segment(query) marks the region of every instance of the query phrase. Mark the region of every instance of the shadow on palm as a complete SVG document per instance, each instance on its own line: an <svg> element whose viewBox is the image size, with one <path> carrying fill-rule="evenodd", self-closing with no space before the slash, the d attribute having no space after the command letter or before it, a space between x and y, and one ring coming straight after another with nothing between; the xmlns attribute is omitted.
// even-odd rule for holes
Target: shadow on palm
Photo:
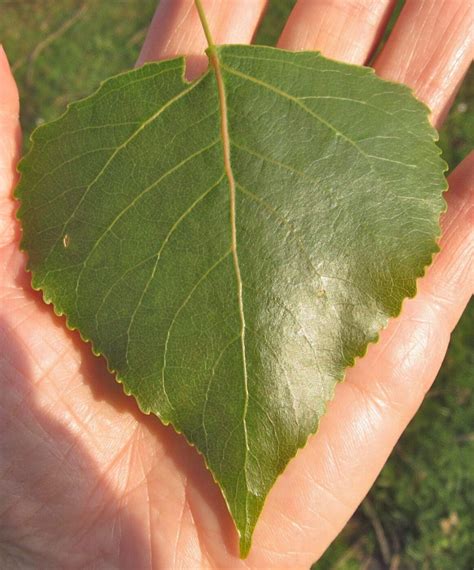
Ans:
<svg viewBox="0 0 474 570"><path fill-rule="evenodd" d="M104 549L99 540L106 542L111 536L106 536L107 528L115 524L112 520L123 498L107 485L102 474L108 468L83 447L80 434L75 434L52 417L64 415L55 405L50 414L35 404L36 388L41 391L41 380L36 387L28 362L30 357L21 346L22 342L5 320L0 320L0 344L9 360L7 371L0 380L13 390L18 404L5 403L5 414L2 419L4 440L17 442L5 450L4 462L14 464L11 481L22 480L22 487L14 493L18 496L29 497L39 510L26 522L21 517L7 522L5 528L22 528L26 524L33 530L39 528L44 536L44 544L57 543L61 537L71 537L71 543L57 551L69 551L73 543L79 552L90 552L89 540L97 540L96 548ZM235 551L237 542L234 527L222 497L200 455L170 426L164 426L156 416L143 414L132 397L127 396L108 369L104 359L94 356L89 343L84 343L76 330L67 333L74 352L79 356L80 364L76 380L86 385L93 403L87 403L100 414L104 404L113 410L114 424L110 429L116 434L120 434L123 423L132 417L137 429L144 429L150 436L147 449L152 456L158 447L175 468L172 476L192 486L193 492L189 499L189 506L195 520L197 534L205 513L212 512L212 518L219 520L219 540L224 543L229 551ZM150 548L149 543L154 539L146 534L148 522L129 515L120 513L120 534L127 535L127 544L135 545L129 554L134 563ZM49 306L44 304L41 293L31 289L29 272L20 271L14 282L23 296L33 302L35 315L46 317L53 327L66 330L64 319L55 315ZM24 429L15 430L16 412L27 412ZM121 549L110 545L110 556L118 555ZM21 479L20 473L28 473L28 479ZM176 505L176 517L179 518L180 505ZM158 464L153 467L155 472L161 468ZM49 517L49 510L58 514ZM34 484L40 479L41 486Z"/></svg>
<svg viewBox="0 0 474 570"><path fill-rule="evenodd" d="M2 523L0 531L0 550L13 563L22 560L25 565L41 556L45 564L60 564L66 562L72 566L95 561L97 550L94 543L102 541L101 553L104 559L110 560L119 555L113 545L114 533L110 528L116 509L117 497L104 481L94 459L83 446L79 438L62 424L37 406L29 357L20 340L3 317L0 321L0 341L2 355L0 380L3 394L3 403L0 419L2 437L0 443L0 458L2 467ZM146 544L135 518L127 513L120 513L120 532L129 535L132 547L126 554L130 561L140 561Z"/></svg>

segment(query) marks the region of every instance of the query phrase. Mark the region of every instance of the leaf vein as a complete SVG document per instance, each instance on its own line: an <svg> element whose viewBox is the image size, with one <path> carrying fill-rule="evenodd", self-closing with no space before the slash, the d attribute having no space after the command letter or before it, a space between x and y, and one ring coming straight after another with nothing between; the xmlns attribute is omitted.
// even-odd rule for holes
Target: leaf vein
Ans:
<svg viewBox="0 0 474 570"><path fill-rule="evenodd" d="M167 360L167 356L169 345L169 341L171 336L171 332L179 315L191 299L197 289L218 266L233 252L229 249L226 253L213 264L198 280L177 310L167 330L164 350L161 374L162 388L169 405L173 410L175 409L170 400L166 388L165 375Z"/></svg>
<svg viewBox="0 0 474 570"><path fill-rule="evenodd" d="M199 83L198 81L171 99L145 121L120 145L116 148L98 173L85 189L85 190L77 204L73 209L70 215L65 222L61 231L58 239L52 247L45 259L46 264L52 252L57 246L68 225L75 215L92 188L107 170L109 166L117 155L130 144L130 142L136 138L145 128L159 117L163 113L180 99L191 92Z"/></svg>
<svg viewBox="0 0 474 570"><path fill-rule="evenodd" d="M136 315L140 308L148 290L156 274L161 256L171 237L179 226L190 214L199 203L213 190L218 187L224 176L223 174L218 180L194 201L172 226L162 243L157 253L151 258L156 257L156 260L150 276L139 299L138 303L132 314L127 331L126 361L128 365L128 357L130 341L130 334Z"/></svg>
<svg viewBox="0 0 474 570"><path fill-rule="evenodd" d="M87 266L88 262L95 251L104 238L108 235L116 224L129 210L135 206L137 202L143 198L146 194L155 188L170 175L174 173L198 156L199 156L216 145L218 141L214 141L213 143L197 152L190 155L165 173L160 176L157 180L143 190L118 214L101 235L89 252L83 262L83 267L77 278L75 291L76 297L76 311L77 309L78 291L83 273ZM203 197L207 192L206 193L200 196Z"/></svg>

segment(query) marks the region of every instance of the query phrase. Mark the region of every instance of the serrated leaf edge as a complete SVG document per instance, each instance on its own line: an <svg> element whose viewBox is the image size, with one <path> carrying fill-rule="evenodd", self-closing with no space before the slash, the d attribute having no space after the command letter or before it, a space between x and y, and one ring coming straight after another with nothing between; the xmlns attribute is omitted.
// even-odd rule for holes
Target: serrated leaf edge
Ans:
<svg viewBox="0 0 474 570"><path fill-rule="evenodd" d="M41 292L43 301L47 305L52 305L55 316L63 318L69 331L78 333L82 341L90 345L91 351L94 356L104 358L108 371L122 387L123 393L129 397L133 397L141 413L148 416L152 414L157 417L164 426L171 425L176 434L183 436L189 446L195 449L202 458L206 467L220 491L240 539L240 558L246 558L250 551L255 528L251 531L250 538L247 542L232 517L230 505L214 472L207 462L205 455L187 438L186 434L177 429L171 421L163 419L157 412L143 409L138 399L125 386L117 370L111 368L107 356L95 349L93 341L82 334L80 329L70 324L68 315L57 309L52 300L48 296L46 289L32 284L36 273L27 264L26 271L31 274L31 286L33 290ZM435 256L440 251L439 242L442 236L440 221L441 217L447 210L447 202L443 197L444 207L440 212L438 219L438 233L434 240L430 260L420 269L420 273L413 278L414 286L413 293L406 296L401 300L398 310L394 311L385 318L385 324L380 327L373 340L368 341L362 351L354 356L351 363L347 365L341 377L335 381L330 395L323 407L322 417L326 414L328 406L334 398L337 385L345 381L348 369L353 368L359 359L363 358L367 353L369 346L379 343L381 333L386 329L392 319L397 318L402 312L405 301L414 298L418 292L418 281L425 276L427 271L432 264ZM23 166L33 151L38 131L64 119L74 108L95 97L98 92L108 83L134 70L129 70L112 76L100 82L96 90L86 97L72 102L67 105L65 110L58 118L36 128L29 137L31 144L30 150L19 162L16 169L21 175ZM442 151L436 143L439 139L438 133L429 120L430 108L416 96L413 89L406 85L381 78L385 83L401 88L418 102L425 110L426 125L430 127L432 134L432 140L440 156ZM259 517L265 506L269 493L288 465L307 445L310 438L314 437L319 431L320 423L319 418L313 431L309 432L304 442L288 460L276 477L269 491L263 499ZM182 56L163 60L167 62L175 61L181 64L183 84L189 85L198 83L211 72L211 65L212 47L206 50L209 60L209 65L206 71L195 81L188 81L185 76L185 58ZM348 67L367 70L368 74L376 76L375 70L367 66L362 66L336 61ZM292 51L268 46L254 46L265 50L292 53ZM228 47L249 47L245 44L225 45L217 45L217 49ZM21 203L21 199L17 196L17 190L21 183L21 177L13 194L14 198ZM150 66L155 66L161 62L146 62L140 69ZM448 169L448 165L443 159L442 164L444 174ZM322 54L318 51L311 51L307 50L300 53ZM21 222L21 213L19 208L16 213L16 218ZM20 241L20 251L29 253ZM439 191L443 194L448 190L447 180L445 187Z"/></svg>

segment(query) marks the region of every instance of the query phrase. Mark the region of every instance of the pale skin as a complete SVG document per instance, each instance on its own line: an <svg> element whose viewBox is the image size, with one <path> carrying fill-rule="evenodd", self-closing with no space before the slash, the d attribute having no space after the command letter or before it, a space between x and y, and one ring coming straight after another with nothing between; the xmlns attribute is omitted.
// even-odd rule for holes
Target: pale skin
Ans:
<svg viewBox="0 0 474 570"><path fill-rule="evenodd" d="M419 280L417 297L404 303L402 315L391 322L376 345L348 373L344 383L340 384L316 435L289 465L269 495L255 533L252 551L245 561L239 560L237 536L223 500L201 458L171 427L164 428L156 418L142 416L132 399L125 396L98 359L29 286L24 257L18 250L20 231L14 216L17 205L12 198L20 142L18 94L3 50L0 59L0 568L113 568L146 570L150 568L308 568L329 546L369 490L407 424L415 414L437 374L447 348L450 336L471 295L474 281L474 153L449 176L448 211L442 218L441 250L424 278ZM409 0L390 39L374 63L379 76L407 83L432 108L432 122L439 127L472 58L470 0ZM290 49L319 49L327 56L358 64L366 63L378 42L393 3L389 0L299 0L280 39L280 46ZM163 0L154 19L139 61L182 55L192 56L188 74L193 77L201 70L205 39L191 0ZM264 0L203 0L216 43L250 42L263 10Z"/></svg>

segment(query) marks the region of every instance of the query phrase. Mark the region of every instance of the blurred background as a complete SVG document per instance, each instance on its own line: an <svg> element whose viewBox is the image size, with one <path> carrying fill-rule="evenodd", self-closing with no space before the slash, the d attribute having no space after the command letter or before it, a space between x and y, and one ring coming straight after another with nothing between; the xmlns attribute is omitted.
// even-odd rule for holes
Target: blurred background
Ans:
<svg viewBox="0 0 474 570"><path fill-rule="evenodd" d="M442 370L420 411L403 436L375 485L344 531L313 569L320 570L466 570L474 568L474 307L472 300L453 336ZM94 90L103 79L134 66L158 0L0 0L0 41L5 47L20 89L26 150L30 133L37 126L62 114L67 103L87 95ZM452 170L473 147L474 127L474 73L472 68L463 84L439 138L444 157ZM274 44L295 0L269 0L269 7L257 37L257 43ZM393 24L404 2L400 0L389 27Z"/></svg>

